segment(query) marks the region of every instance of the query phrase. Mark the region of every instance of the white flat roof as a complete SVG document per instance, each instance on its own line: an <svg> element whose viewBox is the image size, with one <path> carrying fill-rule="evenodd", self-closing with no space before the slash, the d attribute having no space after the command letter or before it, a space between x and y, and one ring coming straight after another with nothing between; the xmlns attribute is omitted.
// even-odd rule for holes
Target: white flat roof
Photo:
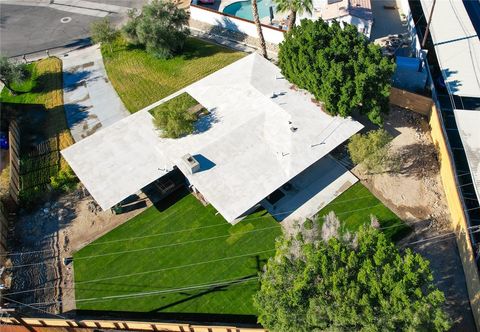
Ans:
<svg viewBox="0 0 480 332"><path fill-rule="evenodd" d="M466 155L471 175L478 199L480 199L480 133L479 129L480 121L480 111L470 110L463 110L455 109L454 114L461 139Z"/></svg>
<svg viewBox="0 0 480 332"><path fill-rule="evenodd" d="M182 90L187 92L212 113L211 118L203 118L198 132L178 139L168 139L160 138L152 123L153 118L147 109L138 112L62 151L64 157L101 207L106 210L155 180L176 165L213 206L231 223L265 197L328 153L362 128L361 124L349 118L333 117L326 114L311 99L311 95L291 88L291 84L283 78L278 67L256 54L252 54L212 74ZM185 154L190 154L200 160L201 170L191 176L181 159ZM291 127L298 128L294 132Z"/></svg>
<svg viewBox="0 0 480 332"><path fill-rule="evenodd" d="M431 23L430 31L441 70L448 89L450 93L462 96L471 97L480 97L480 40L471 22L462 0L440 0L436 2ZM428 18L432 6L433 0L421 0L421 2L425 16Z"/></svg>

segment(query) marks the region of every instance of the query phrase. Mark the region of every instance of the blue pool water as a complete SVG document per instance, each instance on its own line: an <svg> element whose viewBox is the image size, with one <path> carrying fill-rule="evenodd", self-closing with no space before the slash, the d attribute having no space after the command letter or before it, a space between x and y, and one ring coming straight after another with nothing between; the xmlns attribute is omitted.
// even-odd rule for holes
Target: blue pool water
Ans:
<svg viewBox="0 0 480 332"><path fill-rule="evenodd" d="M251 0L241 1L235 2L227 6L223 10L223 12L238 17L253 21L253 16L251 4ZM269 9L270 6L273 6L271 0L257 0L258 11L260 19L265 17L269 17L270 14Z"/></svg>

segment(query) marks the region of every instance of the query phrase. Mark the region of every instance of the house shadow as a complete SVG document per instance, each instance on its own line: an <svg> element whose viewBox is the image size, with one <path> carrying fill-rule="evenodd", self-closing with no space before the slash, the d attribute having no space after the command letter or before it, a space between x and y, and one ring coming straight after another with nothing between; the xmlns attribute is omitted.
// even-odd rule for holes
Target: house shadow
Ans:
<svg viewBox="0 0 480 332"><path fill-rule="evenodd" d="M197 172L200 172L208 170L216 166L216 164L215 163L204 156L200 154L197 154L193 156L198 162L200 165L200 170Z"/></svg>
<svg viewBox="0 0 480 332"><path fill-rule="evenodd" d="M146 195L153 203L153 204L158 211L162 212L174 205L179 201L190 194L190 191L184 186L179 188L170 194L166 197L159 199L153 184L146 187L142 190Z"/></svg>
<svg viewBox="0 0 480 332"><path fill-rule="evenodd" d="M228 288L237 284L244 282L249 279L256 276L256 274L252 274L254 275L250 275L243 277L239 278L228 283L217 286L214 286L206 289L199 292L181 292L177 293L185 297L179 300L169 303L157 308L150 311L151 313L158 312L165 310L170 308L187 302L204 296L212 293L223 292L228 290Z"/></svg>

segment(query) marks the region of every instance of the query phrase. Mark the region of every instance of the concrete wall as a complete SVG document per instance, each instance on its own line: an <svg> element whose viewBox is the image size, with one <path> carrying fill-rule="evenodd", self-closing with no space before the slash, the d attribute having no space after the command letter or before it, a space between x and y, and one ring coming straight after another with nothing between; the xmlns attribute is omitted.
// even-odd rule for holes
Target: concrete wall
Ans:
<svg viewBox="0 0 480 332"><path fill-rule="evenodd" d="M73 328L78 327L100 329L131 330L141 331L186 332L267 332L267 330L260 328L245 328L230 326L195 325L184 323L172 323L150 322L122 321L96 320L84 320L78 321L74 320L54 319L32 318L22 318L26 323L34 327L60 327ZM0 317L0 323L5 324L10 324L19 325L20 323L16 319L7 317Z"/></svg>
<svg viewBox="0 0 480 332"><path fill-rule="evenodd" d="M258 36L255 24L251 21L240 18L203 7L192 4L190 6L190 18L194 20L214 26L218 26L222 28L236 32L242 33L251 37L258 38ZM274 44L278 44L282 42L284 38L284 32L280 29L262 24L262 29L265 41Z"/></svg>
<svg viewBox="0 0 480 332"><path fill-rule="evenodd" d="M460 194L458 190L458 185L451 152L446 137L445 129L437 107L433 104L430 119L431 135L434 142L437 147L440 161L440 173L449 209L451 215L452 225L456 235L457 244L463 267L471 306L476 325L478 331L480 331L480 280L468 227L467 219L464 210L465 208L462 202Z"/></svg>

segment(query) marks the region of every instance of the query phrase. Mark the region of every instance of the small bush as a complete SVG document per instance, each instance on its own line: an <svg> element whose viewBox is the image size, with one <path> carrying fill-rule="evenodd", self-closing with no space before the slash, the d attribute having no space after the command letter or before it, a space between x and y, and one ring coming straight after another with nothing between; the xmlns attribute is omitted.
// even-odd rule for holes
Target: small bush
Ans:
<svg viewBox="0 0 480 332"><path fill-rule="evenodd" d="M351 137L347 147L351 158L354 164L362 164L368 172L379 172L384 171L391 166L392 158L389 152L390 144L393 138L390 134L383 129L380 129L368 132L367 134L357 134Z"/></svg>
<svg viewBox="0 0 480 332"><path fill-rule="evenodd" d="M53 176L50 179L51 181L51 185L54 190L68 191L76 187L77 183L78 183L78 179L71 168L69 167L59 171L57 175Z"/></svg>
<svg viewBox="0 0 480 332"><path fill-rule="evenodd" d="M108 18L104 18L103 20L92 23L91 28L91 32L92 40L96 43L104 43L110 46L109 47L110 51L112 51L112 43L116 40L119 35L118 31L112 26Z"/></svg>
<svg viewBox="0 0 480 332"><path fill-rule="evenodd" d="M153 123L157 129L161 130L161 136L165 138L176 138L193 133L194 129L194 123L196 120L196 115L187 111L192 107L199 103L192 97L186 93L184 93L162 104L153 110L151 112L154 117Z"/></svg>

